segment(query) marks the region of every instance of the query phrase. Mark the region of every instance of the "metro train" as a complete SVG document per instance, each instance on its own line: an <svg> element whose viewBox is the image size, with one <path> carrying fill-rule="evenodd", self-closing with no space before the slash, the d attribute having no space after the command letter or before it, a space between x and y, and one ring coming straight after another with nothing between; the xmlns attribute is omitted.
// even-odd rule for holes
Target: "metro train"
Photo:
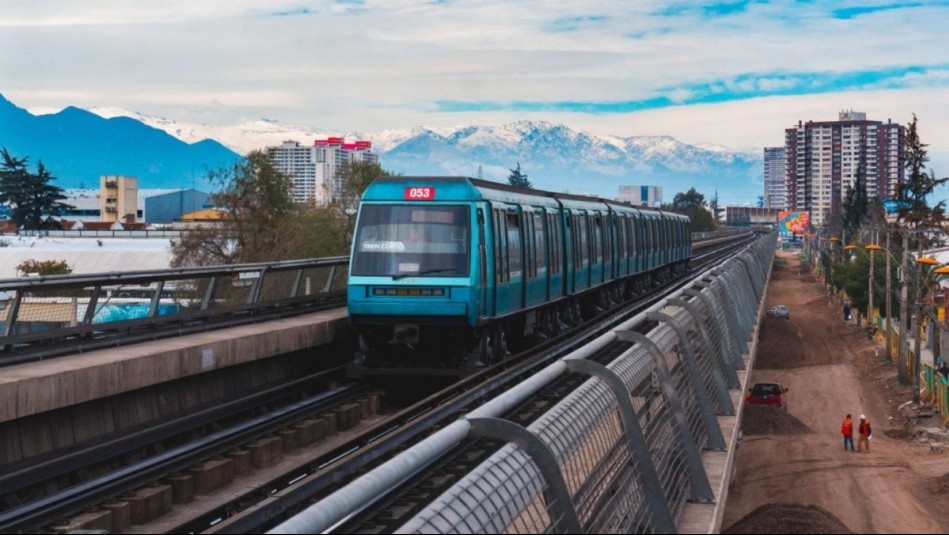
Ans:
<svg viewBox="0 0 949 535"><path fill-rule="evenodd" d="M595 314L689 270L692 240L687 216L631 206L611 200L521 188L467 177L413 177L396 176L377 179L365 190L357 217L348 276L348 308L350 321L359 336L352 368L359 374L383 362L413 369L473 369L498 362L521 344L553 336Z"/></svg>

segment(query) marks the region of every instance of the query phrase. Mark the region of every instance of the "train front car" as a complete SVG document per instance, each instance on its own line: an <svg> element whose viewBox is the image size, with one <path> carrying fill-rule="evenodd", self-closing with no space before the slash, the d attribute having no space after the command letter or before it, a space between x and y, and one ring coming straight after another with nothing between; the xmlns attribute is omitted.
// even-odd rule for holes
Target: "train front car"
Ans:
<svg viewBox="0 0 949 535"><path fill-rule="evenodd" d="M401 369L408 373L419 371L452 374L465 357L460 348L471 338L479 307L478 287L483 268L479 264L485 239L479 228L479 216L483 222L480 195L467 179L451 177L384 177L373 182L365 191L357 219L348 279L349 320L358 333L357 353L349 374L357 377L376 370L388 375Z"/></svg>

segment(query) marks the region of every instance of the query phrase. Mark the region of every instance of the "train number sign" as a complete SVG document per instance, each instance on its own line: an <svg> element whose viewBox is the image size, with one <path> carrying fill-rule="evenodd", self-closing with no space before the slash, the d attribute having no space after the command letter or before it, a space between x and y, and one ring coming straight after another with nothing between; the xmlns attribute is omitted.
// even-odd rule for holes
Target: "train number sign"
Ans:
<svg viewBox="0 0 949 535"><path fill-rule="evenodd" d="M404 193L405 200L434 200L435 196L435 187L406 187Z"/></svg>

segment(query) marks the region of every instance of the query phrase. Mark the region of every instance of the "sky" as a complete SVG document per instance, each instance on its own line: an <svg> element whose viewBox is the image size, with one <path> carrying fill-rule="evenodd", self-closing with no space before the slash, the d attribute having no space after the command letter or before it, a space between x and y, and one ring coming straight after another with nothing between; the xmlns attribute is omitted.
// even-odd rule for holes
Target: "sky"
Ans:
<svg viewBox="0 0 949 535"><path fill-rule="evenodd" d="M784 145L784 130L802 121L834 121L841 110L865 111L868 119L908 124L916 113L921 140L929 145L931 170L949 177L949 0L830 1L812 0L714 2L634 0L586 2L499 0L169 0L146 2L119 0L1 0L0 13L0 93L22 108L39 109L117 107L179 121L225 125L263 118L330 131L376 131L420 126L497 125L523 119L551 121L605 136L669 135L683 142L747 149Z"/></svg>

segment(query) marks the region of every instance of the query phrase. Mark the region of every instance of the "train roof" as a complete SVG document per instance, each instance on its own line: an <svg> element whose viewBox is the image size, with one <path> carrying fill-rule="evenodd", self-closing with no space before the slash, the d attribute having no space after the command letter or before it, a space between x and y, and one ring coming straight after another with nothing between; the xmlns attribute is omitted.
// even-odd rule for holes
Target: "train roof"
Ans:
<svg viewBox="0 0 949 535"><path fill-rule="evenodd" d="M688 218L681 214L663 211L652 208L632 206L618 201L596 197L529 188L521 188L502 183L461 176L386 176L375 179L366 190L363 197L363 201L381 201L404 200L404 188L430 186L436 189L434 200L502 200L518 203L529 203L531 198L543 197L552 201L573 201L565 204L587 203L606 204L618 211L630 210L657 215L663 214L680 218Z"/></svg>

